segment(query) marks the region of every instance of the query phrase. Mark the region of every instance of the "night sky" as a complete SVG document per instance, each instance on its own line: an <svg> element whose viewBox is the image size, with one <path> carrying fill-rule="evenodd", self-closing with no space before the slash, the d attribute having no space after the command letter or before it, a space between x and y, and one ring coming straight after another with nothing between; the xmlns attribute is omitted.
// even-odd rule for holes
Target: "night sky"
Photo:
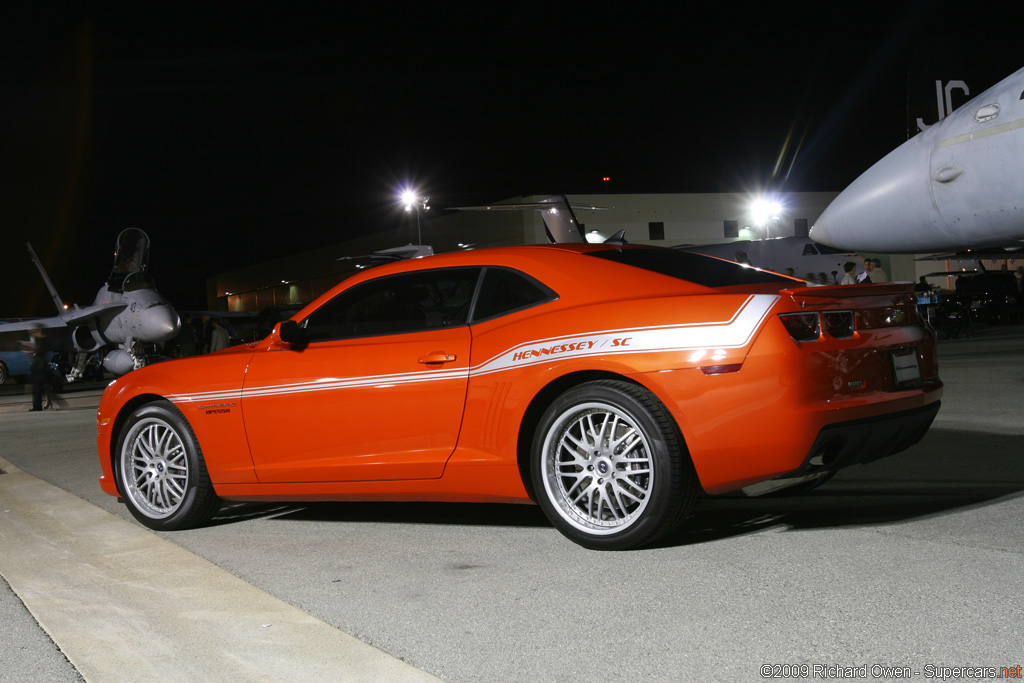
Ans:
<svg viewBox="0 0 1024 683"><path fill-rule="evenodd" d="M907 137L908 102L934 117L934 79L966 79L975 95L1024 65L1015 4L1005 2L1006 14L974 12L964 3L819 3L786 10L782 4L717 3L717 9L663 11L638 3L590 3L569 5L377 3L330 12L303 11L300 3L278 3L276 12L260 12L247 2L231 13L137 10L129 14L93 5L37 17L6 16L0 28L0 199L4 257L0 280L0 317L54 314L23 244L31 241L65 300L87 305L109 272L116 235L127 226L143 228L153 241L150 269L161 291L179 308L205 308L205 278L221 272L395 226L406 219L393 198L401 185L412 182L430 197L433 210L533 193L787 191L838 191Z"/></svg>

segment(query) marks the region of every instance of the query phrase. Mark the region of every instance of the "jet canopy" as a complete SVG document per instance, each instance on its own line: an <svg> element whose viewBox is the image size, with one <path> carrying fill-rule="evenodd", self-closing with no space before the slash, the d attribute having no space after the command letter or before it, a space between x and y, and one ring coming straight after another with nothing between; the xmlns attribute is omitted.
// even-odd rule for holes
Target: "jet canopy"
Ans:
<svg viewBox="0 0 1024 683"><path fill-rule="evenodd" d="M145 274L148 264L150 241L145 232L137 228L129 228L122 231L117 238L113 268L108 279L108 288L112 291L125 291L125 281L128 276L136 273ZM149 280L151 288L152 282L147 276L132 279L137 280Z"/></svg>

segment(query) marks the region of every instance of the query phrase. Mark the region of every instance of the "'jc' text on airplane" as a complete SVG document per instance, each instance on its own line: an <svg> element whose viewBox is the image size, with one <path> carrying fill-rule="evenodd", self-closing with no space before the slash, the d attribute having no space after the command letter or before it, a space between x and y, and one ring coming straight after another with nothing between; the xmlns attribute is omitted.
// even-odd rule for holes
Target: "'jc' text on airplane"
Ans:
<svg viewBox="0 0 1024 683"><path fill-rule="evenodd" d="M0 331L5 338L17 334L24 335L29 327L42 327L51 340L46 346L53 349L71 345L78 352L79 360L68 379L76 379L87 354L109 348L102 362L105 369L115 375L123 375L146 364L148 360L144 350L144 344L168 341L176 337L181 325L178 314L165 298L157 292L154 282L147 270L150 241L145 232L134 227L120 232L117 241L113 268L106 284L99 289L92 305L82 308L76 305L69 308L65 306L30 244L27 249L43 278L51 297L58 309L57 317L1 324Z"/></svg>
<svg viewBox="0 0 1024 683"><path fill-rule="evenodd" d="M814 241L842 249L888 253L918 253L943 250L956 251L982 247L1021 247L1024 240L1024 69L1021 69L898 147L865 172L835 198L812 227L810 235Z"/></svg>

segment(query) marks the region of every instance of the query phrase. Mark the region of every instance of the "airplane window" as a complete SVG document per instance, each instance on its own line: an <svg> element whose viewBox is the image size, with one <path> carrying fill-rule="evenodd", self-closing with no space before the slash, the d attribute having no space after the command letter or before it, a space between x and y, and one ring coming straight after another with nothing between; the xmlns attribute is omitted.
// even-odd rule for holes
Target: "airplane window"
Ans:
<svg viewBox="0 0 1024 683"><path fill-rule="evenodd" d="M469 306L481 268L450 268L387 276L359 284L343 292L309 316L303 323L307 338L311 341L405 333L466 324Z"/></svg>
<svg viewBox="0 0 1024 683"><path fill-rule="evenodd" d="M111 291L126 291L124 283L126 278L134 273L145 271L148 263L149 245L149 239L145 232L136 228L129 228L124 230L119 234L115 251L114 265L108 280L108 286Z"/></svg>
<svg viewBox="0 0 1024 683"><path fill-rule="evenodd" d="M541 283L521 272L506 268L488 267L485 271L482 285L474 309L472 322L477 322L489 318L525 308L557 298L557 294Z"/></svg>
<svg viewBox="0 0 1024 683"><path fill-rule="evenodd" d="M996 103L992 103L981 107L976 113L974 118L977 123L988 121L997 117L999 113L999 105Z"/></svg>

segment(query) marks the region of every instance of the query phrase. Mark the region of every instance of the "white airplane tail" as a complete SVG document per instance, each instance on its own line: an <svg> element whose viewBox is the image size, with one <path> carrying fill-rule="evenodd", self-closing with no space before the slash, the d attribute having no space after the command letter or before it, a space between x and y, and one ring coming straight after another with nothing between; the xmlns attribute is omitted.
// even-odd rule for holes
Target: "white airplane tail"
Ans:
<svg viewBox="0 0 1024 683"><path fill-rule="evenodd" d="M452 207L453 210L517 211L527 210L535 210L540 211L549 238L552 243L584 243L586 240L570 203L565 195L552 195L537 202L509 204L499 204L484 206ZM607 208L587 205L576 205L577 207L595 210Z"/></svg>

